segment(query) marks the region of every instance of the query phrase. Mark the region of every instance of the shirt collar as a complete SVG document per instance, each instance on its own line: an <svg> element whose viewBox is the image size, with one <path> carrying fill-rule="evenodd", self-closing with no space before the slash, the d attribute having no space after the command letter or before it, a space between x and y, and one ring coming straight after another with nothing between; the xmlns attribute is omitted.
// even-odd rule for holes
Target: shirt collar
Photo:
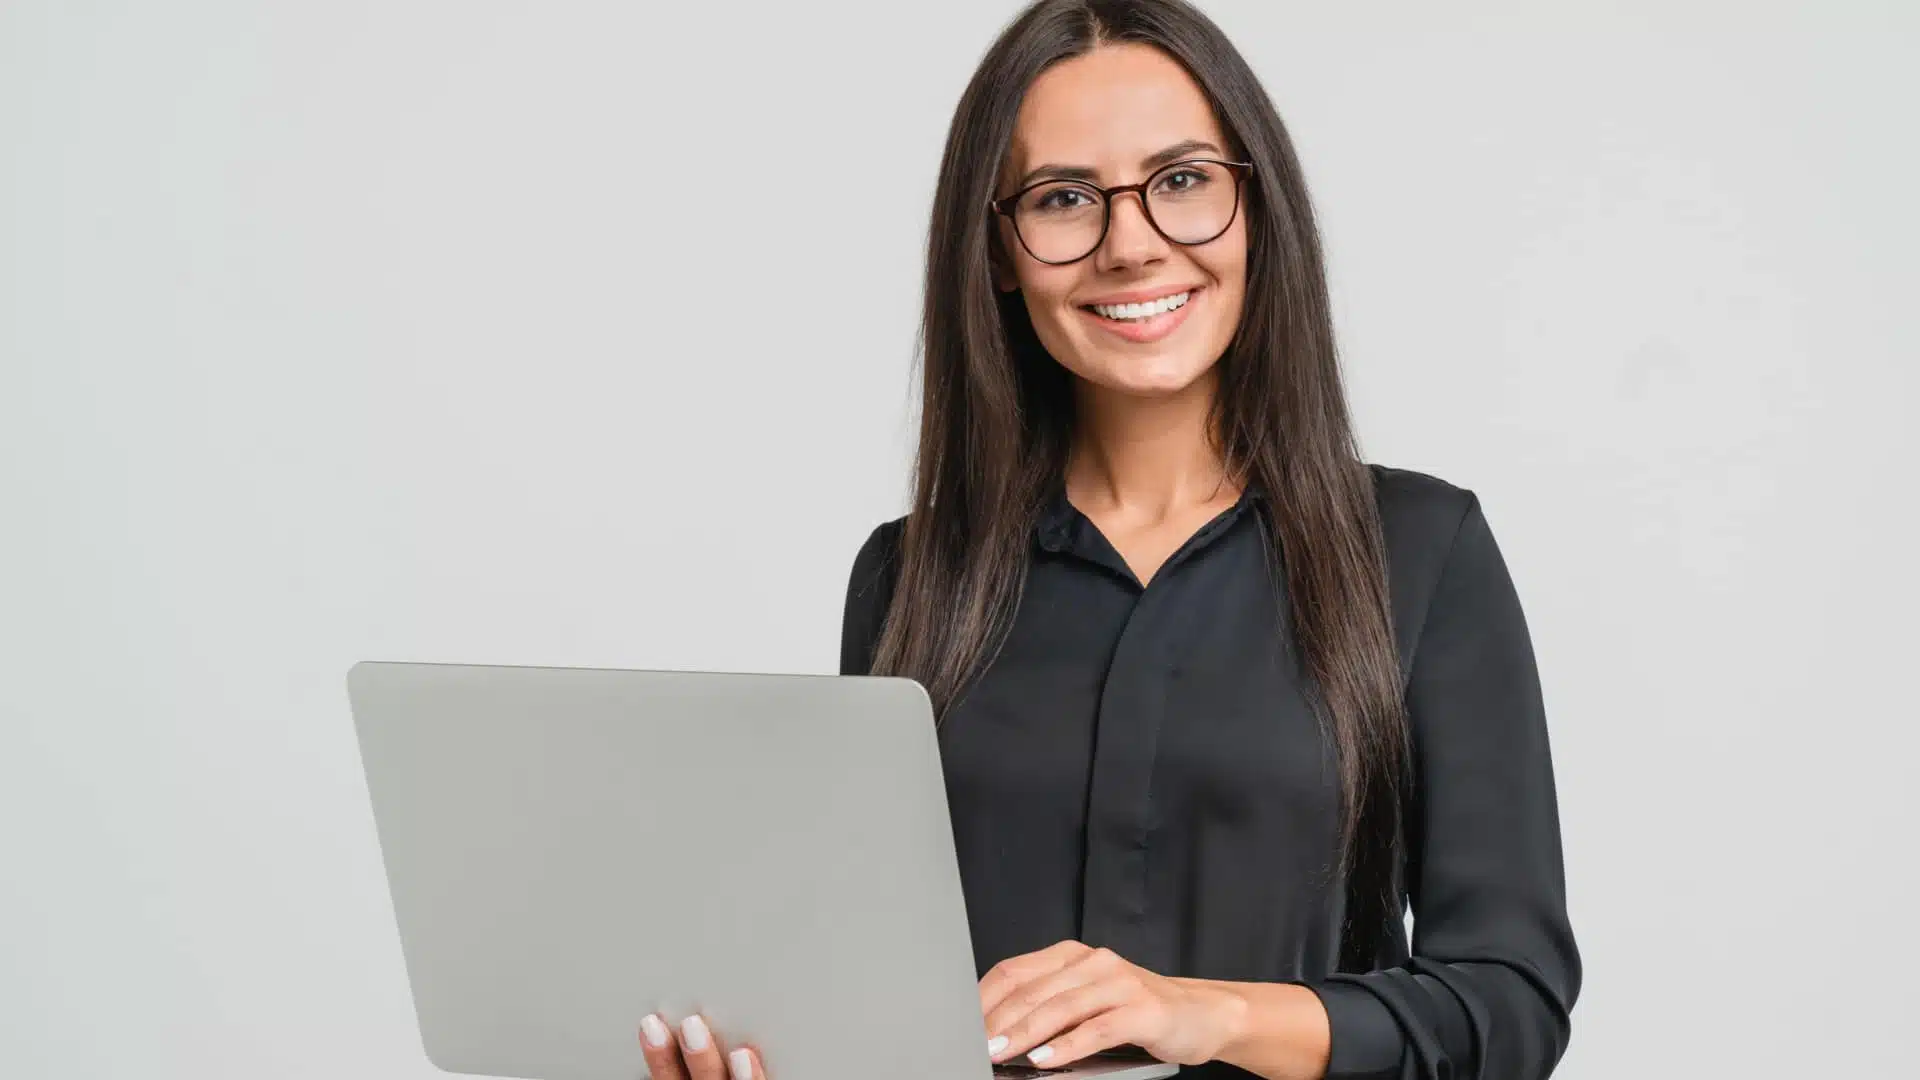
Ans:
<svg viewBox="0 0 1920 1080"><path fill-rule="evenodd" d="M1036 540L1047 550L1057 552L1067 550L1070 546L1076 526L1082 517L1077 509L1068 500L1062 480L1056 478L1048 489L1035 530Z"/></svg>
<svg viewBox="0 0 1920 1080"><path fill-rule="evenodd" d="M1067 551L1084 544L1094 527L1067 498L1063 478L1055 477L1048 489L1035 528L1035 538L1043 549L1055 552ZM1265 501L1265 488L1256 480L1250 480L1234 505L1203 530L1209 537L1233 523L1253 504Z"/></svg>

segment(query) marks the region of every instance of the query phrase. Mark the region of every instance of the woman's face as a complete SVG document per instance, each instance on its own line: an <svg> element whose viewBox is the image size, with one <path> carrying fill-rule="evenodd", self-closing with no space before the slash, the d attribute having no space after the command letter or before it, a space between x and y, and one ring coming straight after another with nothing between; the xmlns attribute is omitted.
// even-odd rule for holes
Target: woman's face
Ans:
<svg viewBox="0 0 1920 1080"><path fill-rule="evenodd" d="M1020 290L1040 342L1058 362L1094 387L1133 396L1169 397L1202 385L1234 335L1243 309L1247 254L1244 204L1224 233L1196 247L1172 243L1148 222L1138 196L1123 193L1112 200L1109 231L1090 256L1063 266L1040 261L1021 244L1008 217L997 215L1006 262L997 270L1000 288ZM1029 88L1017 118L1013 146L996 197L1004 197L1049 176L1079 176L1100 187L1143 182L1172 156L1233 160L1229 144L1205 95L1182 67L1156 48L1135 44L1105 46L1047 69ZM1174 192L1193 190L1193 176L1156 178L1172 207ZM1053 200L1049 211L1064 212L1082 203L1070 193ZM1128 309L1113 306L1154 302L1158 305ZM1159 217L1173 231L1170 213Z"/></svg>

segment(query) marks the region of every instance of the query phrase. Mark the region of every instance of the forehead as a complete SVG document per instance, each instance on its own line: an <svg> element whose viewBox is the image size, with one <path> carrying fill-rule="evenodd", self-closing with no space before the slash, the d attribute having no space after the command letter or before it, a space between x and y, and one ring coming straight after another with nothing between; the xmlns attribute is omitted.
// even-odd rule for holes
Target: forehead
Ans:
<svg viewBox="0 0 1920 1080"><path fill-rule="evenodd" d="M1015 176L1043 164L1092 166L1110 181L1137 170L1142 158L1187 139L1204 139L1225 148L1227 143L1210 103L1192 77L1172 58L1152 46L1129 43L1102 47L1050 67L1029 88L1018 113L1009 166Z"/></svg>

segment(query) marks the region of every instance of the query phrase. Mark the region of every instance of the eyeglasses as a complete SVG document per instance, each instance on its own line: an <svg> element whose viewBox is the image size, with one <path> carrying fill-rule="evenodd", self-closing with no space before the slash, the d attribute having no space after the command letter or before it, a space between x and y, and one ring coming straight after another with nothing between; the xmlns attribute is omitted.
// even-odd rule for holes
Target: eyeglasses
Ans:
<svg viewBox="0 0 1920 1080"><path fill-rule="evenodd" d="M988 204L993 211L1010 219L1020 243L1035 260L1054 266L1081 261L1100 247L1110 227L1114 197L1130 192L1139 196L1147 222L1167 241L1182 246L1202 245L1222 235L1236 218L1242 183L1254 168L1251 163L1194 158L1163 166L1141 183L1104 188L1077 180L1042 180Z"/></svg>

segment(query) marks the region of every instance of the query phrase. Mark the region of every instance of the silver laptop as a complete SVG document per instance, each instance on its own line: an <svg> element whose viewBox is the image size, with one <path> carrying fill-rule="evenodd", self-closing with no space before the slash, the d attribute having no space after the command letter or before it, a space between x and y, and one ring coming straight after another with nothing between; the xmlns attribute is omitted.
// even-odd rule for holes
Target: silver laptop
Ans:
<svg viewBox="0 0 1920 1080"><path fill-rule="evenodd" d="M650 1011L672 1023L697 1010L721 1033L759 1046L772 1080L981 1080L1018 1074L1145 1080L1175 1073L1175 1067L1119 1053L1052 1071L990 1065L930 706L922 688L905 679L604 670L366 662L349 671L349 695L421 1037L428 1058L446 1072L543 1080L633 1080L645 1074L637 1024Z"/></svg>

